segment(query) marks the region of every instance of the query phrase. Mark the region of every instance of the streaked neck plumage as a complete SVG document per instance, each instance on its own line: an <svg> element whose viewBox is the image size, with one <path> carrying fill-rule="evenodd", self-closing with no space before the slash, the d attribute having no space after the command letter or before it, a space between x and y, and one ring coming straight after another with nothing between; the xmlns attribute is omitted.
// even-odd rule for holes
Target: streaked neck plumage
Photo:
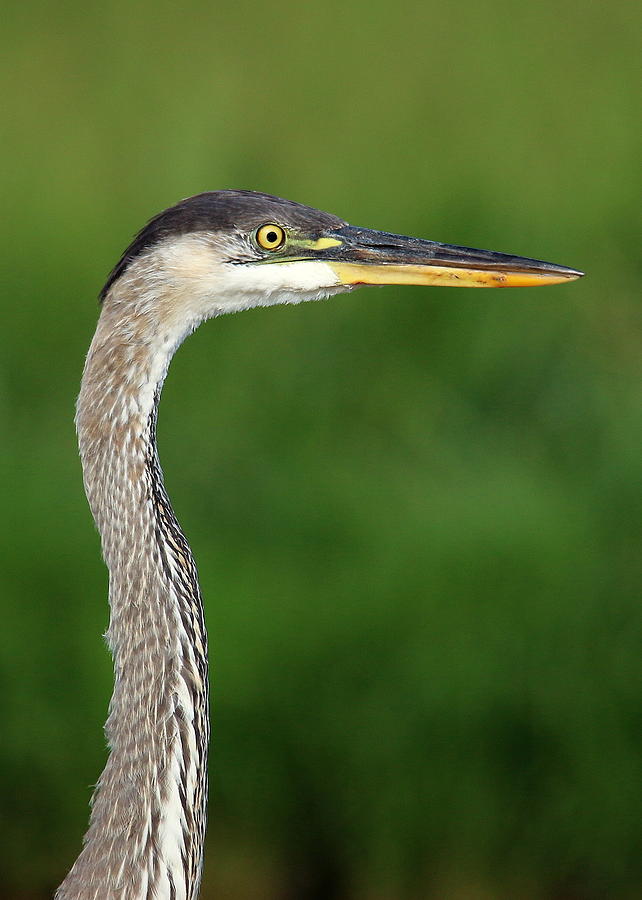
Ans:
<svg viewBox="0 0 642 900"><path fill-rule="evenodd" d="M172 355L185 337L207 318L255 306L318 299L347 289L325 262L286 263L276 266L238 265L233 259L238 247L225 232L172 235L143 250L109 281L101 313L85 366L76 418L86 494L101 537L103 554L109 570L111 618L107 636L114 657L115 683L106 729L111 752L93 797L90 823L81 854L55 896L61 900L195 900L199 887L206 816L208 723L207 640L194 560L165 493L155 442L156 413L160 392Z"/></svg>
<svg viewBox="0 0 642 900"><path fill-rule="evenodd" d="M198 894L206 817L208 721L207 641L195 564L165 492L155 442L156 410L162 384L173 352L196 323L187 321L178 330L163 310L162 288L147 278L144 264L125 276L107 295L86 363L77 410L77 425L86 493L100 534L104 557L109 568L111 617L107 638L114 657L115 683L106 729L111 752L93 797L90 823L83 850L56 895L56 900L192 900Z"/></svg>

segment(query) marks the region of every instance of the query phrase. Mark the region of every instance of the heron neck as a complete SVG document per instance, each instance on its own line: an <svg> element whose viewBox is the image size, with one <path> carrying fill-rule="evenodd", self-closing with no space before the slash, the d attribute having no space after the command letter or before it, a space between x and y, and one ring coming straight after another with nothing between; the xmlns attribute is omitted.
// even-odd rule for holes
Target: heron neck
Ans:
<svg viewBox="0 0 642 900"><path fill-rule="evenodd" d="M105 729L111 752L94 794L91 817L83 851L56 896L62 900L99 896L121 900L140 900L149 896L193 900L199 888L205 820L208 727L207 644L201 597L193 558L166 494L156 450L156 409L167 367L178 341L169 336L161 339L153 328L117 324L110 308L104 309L87 360L78 403L77 426L85 487L109 571L110 622L107 637L114 659L115 684Z"/></svg>

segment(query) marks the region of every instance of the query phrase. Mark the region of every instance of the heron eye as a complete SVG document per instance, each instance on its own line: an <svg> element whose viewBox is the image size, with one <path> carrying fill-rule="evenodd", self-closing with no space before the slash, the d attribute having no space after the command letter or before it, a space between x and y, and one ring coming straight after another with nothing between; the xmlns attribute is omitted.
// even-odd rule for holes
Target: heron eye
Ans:
<svg viewBox="0 0 642 900"><path fill-rule="evenodd" d="M273 251L279 249L285 241L285 231L281 226L274 224L265 224L258 229L256 233L256 238L258 245L264 249Z"/></svg>

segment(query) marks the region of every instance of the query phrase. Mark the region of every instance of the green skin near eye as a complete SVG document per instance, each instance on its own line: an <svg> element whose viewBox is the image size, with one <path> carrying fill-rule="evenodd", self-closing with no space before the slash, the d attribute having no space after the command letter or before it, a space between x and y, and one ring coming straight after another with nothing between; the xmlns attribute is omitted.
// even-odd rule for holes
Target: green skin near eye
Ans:
<svg viewBox="0 0 642 900"><path fill-rule="evenodd" d="M257 233L257 242L262 250L282 251L286 249L294 254L298 251L318 251L332 247L340 246L342 242L338 238L323 237L316 239L311 239L303 236L284 233L284 238L283 243L268 247L263 246L258 239ZM289 255L278 260L267 258L258 262L290 262L303 260L310 257L305 256ZM267 239L271 238L273 232L277 233L275 228L270 230L268 225L263 227L269 229L264 232L263 236ZM262 228L259 233L263 232Z"/></svg>

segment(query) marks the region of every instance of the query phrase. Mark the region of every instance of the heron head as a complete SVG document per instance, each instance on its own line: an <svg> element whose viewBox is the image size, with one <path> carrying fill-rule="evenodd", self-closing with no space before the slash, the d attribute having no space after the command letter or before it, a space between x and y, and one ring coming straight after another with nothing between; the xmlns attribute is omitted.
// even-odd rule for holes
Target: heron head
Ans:
<svg viewBox="0 0 642 900"><path fill-rule="evenodd" d="M165 315L195 324L214 315L252 307L319 299L363 285L405 284L474 287L510 287L561 283L580 277L582 273L568 267L491 251L472 249L351 226L336 216L280 198L249 191L215 191L186 199L152 219L122 255L101 293L101 299L118 298L135 281L137 297L149 304L160 303Z"/></svg>

